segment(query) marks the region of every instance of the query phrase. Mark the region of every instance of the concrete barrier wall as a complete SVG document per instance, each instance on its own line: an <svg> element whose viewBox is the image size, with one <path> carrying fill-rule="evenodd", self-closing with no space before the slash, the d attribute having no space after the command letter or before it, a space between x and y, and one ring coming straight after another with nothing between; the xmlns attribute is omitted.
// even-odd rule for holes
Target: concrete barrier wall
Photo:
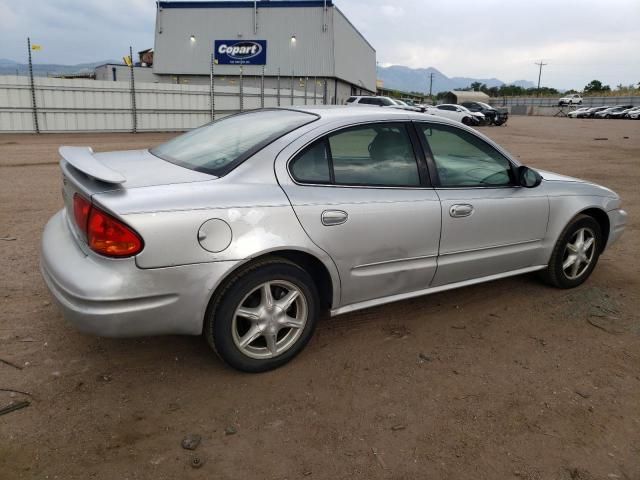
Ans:
<svg viewBox="0 0 640 480"><path fill-rule="evenodd" d="M493 107L500 108L507 108L510 114L515 115L530 115L553 116L559 114L561 107L564 113L580 107L612 106L625 104L637 106L640 106L640 96L592 96L583 98L583 103L579 105L560 107L558 105L560 97L499 97L491 98L489 102Z"/></svg>
<svg viewBox="0 0 640 480"><path fill-rule="evenodd" d="M36 114L40 132L123 131L131 132L134 128L131 85L127 82L119 82L73 79L62 79L38 77L34 79L36 109L34 113L29 77L24 76L0 76L0 132L34 132ZM136 114L136 131L180 131L196 127L211 121L211 93L209 85L181 85L154 83L135 83ZM216 119L243 110L278 106L278 89L246 87L215 86L214 104ZM312 104L323 104L323 97L319 94L313 96L312 85L305 94L304 84L296 86L293 92L283 84L279 94L281 106Z"/></svg>
<svg viewBox="0 0 640 480"><path fill-rule="evenodd" d="M495 107L509 107L515 105L538 106L548 107L553 106L558 106L558 102L561 97L494 97L490 98L489 103ZM640 95L634 96L587 96L583 97L583 103L581 106L589 107L602 106L608 105L613 106L621 104L640 105Z"/></svg>

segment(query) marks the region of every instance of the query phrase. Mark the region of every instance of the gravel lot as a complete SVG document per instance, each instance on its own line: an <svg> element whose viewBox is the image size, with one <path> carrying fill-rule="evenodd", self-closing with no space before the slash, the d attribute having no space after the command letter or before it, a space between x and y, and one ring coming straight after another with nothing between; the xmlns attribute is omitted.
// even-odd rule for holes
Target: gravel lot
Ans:
<svg viewBox="0 0 640 480"><path fill-rule="evenodd" d="M544 286L533 276L519 277L406 301L323 321L305 352L283 369L260 375L243 375L224 367L199 337L171 337L119 340L82 336L65 323L49 295L38 272L39 240L44 223L61 205L57 149L60 144L92 145L96 151L148 147L172 134L0 135L0 358L16 366L0 362L0 389L20 390L31 395L0 390L0 407L26 398L32 405L0 417L0 478L121 479L285 479L308 478L406 479L640 479L640 177L640 122L529 117L512 117L507 126L482 129L529 165L599 182L620 193L631 222L621 241L605 253L591 279L579 289L563 291ZM181 448L182 437L190 433L203 436L195 452ZM194 454L204 463L198 470L189 465Z"/></svg>

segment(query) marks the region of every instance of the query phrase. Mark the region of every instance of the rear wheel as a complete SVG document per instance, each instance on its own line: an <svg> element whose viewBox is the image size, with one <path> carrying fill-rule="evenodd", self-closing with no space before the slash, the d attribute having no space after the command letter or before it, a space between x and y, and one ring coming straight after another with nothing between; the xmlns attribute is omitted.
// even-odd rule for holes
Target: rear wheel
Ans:
<svg viewBox="0 0 640 480"><path fill-rule="evenodd" d="M276 368L288 362L304 348L313 334L319 315L319 296L314 283L308 273L297 265L284 259L273 258L261 261L241 271L228 280L222 290L212 301L205 322L204 334L208 342L222 360L234 368L247 372L262 372Z"/></svg>
<svg viewBox="0 0 640 480"><path fill-rule="evenodd" d="M600 226L594 218L587 215L579 215L569 223L560 236L554 248L547 268L542 274L543 278L550 284L559 288L572 288L580 285L589 277L596 265L602 248L602 234Z"/></svg>

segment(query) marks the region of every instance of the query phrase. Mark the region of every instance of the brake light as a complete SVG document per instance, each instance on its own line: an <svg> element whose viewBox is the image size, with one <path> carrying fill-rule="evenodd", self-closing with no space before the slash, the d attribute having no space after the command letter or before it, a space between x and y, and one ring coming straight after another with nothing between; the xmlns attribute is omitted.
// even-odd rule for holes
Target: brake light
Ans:
<svg viewBox="0 0 640 480"><path fill-rule="evenodd" d="M73 199L74 218L79 230L85 237L90 248L97 253L105 256L122 258L135 255L143 249L143 241L137 233L122 222L93 205L87 199L76 193Z"/></svg>
<svg viewBox="0 0 640 480"><path fill-rule="evenodd" d="M73 210L75 222L80 232L86 234L87 225L90 211L91 207L91 203L86 199L80 195L76 193L73 198Z"/></svg>
<svg viewBox="0 0 640 480"><path fill-rule="evenodd" d="M106 256L115 257L126 257L134 255L138 253L142 250L143 244L142 240L136 232L120 221L94 206L90 212L87 229L87 239L90 248L96 252Z"/></svg>

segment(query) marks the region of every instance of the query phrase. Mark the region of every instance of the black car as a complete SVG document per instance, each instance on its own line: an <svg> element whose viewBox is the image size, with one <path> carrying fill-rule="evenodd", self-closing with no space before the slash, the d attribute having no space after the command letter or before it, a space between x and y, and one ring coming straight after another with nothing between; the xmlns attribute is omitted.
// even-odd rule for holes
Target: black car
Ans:
<svg viewBox="0 0 640 480"><path fill-rule="evenodd" d="M461 105L473 112L478 112L482 113L485 117L488 124L501 125L505 123L508 119L508 115L507 111L501 111L496 109L485 103L481 102L463 102Z"/></svg>

